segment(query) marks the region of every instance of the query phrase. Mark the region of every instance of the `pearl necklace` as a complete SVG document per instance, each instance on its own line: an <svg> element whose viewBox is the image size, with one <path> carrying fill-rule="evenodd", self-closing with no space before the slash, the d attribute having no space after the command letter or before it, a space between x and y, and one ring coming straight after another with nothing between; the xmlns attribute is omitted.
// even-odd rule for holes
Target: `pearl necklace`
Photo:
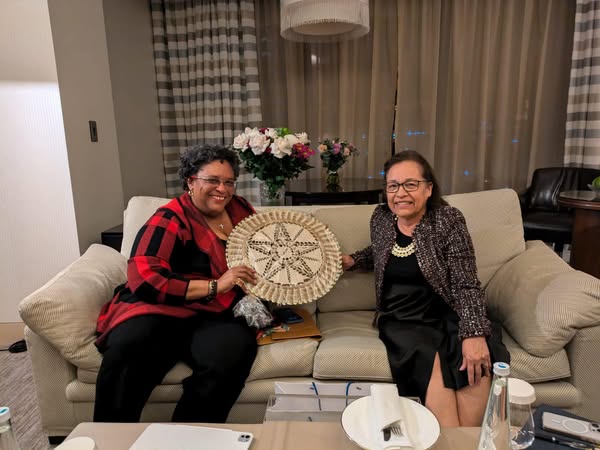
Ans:
<svg viewBox="0 0 600 450"><path fill-rule="evenodd" d="M400 257L402 258L407 257L415 253L415 246L414 242L411 242L408 246L404 247L399 246L396 242L393 246L391 252L392 256Z"/></svg>

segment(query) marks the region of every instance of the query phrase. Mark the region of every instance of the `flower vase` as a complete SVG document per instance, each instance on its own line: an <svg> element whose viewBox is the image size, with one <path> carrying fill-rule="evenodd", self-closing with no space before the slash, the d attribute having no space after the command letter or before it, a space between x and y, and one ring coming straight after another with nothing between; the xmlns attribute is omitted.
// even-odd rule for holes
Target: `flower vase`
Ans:
<svg viewBox="0 0 600 450"><path fill-rule="evenodd" d="M282 186L274 192L269 189L269 185L265 182L261 182L259 188L260 202L261 206L283 206L285 203L285 188L286 187Z"/></svg>
<svg viewBox="0 0 600 450"><path fill-rule="evenodd" d="M328 170L326 179L327 189L328 192L340 192L342 189L340 183L340 176L338 170Z"/></svg>

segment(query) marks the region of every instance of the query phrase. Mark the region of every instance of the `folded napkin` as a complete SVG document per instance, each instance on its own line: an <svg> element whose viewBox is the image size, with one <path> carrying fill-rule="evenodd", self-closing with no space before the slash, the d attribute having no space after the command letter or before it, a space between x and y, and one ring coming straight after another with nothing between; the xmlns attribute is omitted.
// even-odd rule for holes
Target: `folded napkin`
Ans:
<svg viewBox="0 0 600 450"><path fill-rule="evenodd" d="M380 450L396 450L413 448L407 429L407 425L411 422L410 417L410 406L405 402L410 402L398 396L397 387L393 384L375 384L371 386L371 392L372 422L371 426L372 430L373 442L377 444ZM401 428L402 436L392 433L388 441L384 441L384 430L393 425Z"/></svg>

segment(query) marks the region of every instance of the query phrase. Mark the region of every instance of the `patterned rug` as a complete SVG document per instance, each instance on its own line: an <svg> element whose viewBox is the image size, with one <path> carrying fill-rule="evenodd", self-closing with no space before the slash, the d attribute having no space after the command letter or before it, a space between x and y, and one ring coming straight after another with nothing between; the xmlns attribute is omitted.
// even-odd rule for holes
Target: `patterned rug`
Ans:
<svg viewBox="0 0 600 450"><path fill-rule="evenodd" d="M18 353L10 353L6 351L0 351L0 406L10 406L12 422L19 444L22 449L46 450L56 448L49 445L46 435L42 431L39 410L33 379L31 364L28 352Z"/></svg>

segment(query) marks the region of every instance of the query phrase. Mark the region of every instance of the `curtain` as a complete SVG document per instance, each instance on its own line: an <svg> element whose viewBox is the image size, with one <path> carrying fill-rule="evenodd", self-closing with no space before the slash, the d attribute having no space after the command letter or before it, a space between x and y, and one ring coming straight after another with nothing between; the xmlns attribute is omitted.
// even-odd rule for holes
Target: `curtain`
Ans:
<svg viewBox="0 0 600 450"><path fill-rule="evenodd" d="M191 144L212 144L231 145L234 137L247 126L258 126L261 120L255 29L254 4L252 0L151 0L154 50L163 154L168 196L175 196L181 193L181 182L177 173L180 153ZM238 192L253 202L255 193L248 173L239 177Z"/></svg>
<svg viewBox="0 0 600 450"><path fill-rule="evenodd" d="M395 41L397 8L395 2L384 0L372 1L370 7L371 32L366 36L355 40L330 44L313 44L292 42L281 38L279 0L255 0L259 65L263 126L287 126L294 131L306 131L311 139L311 148L316 149L319 141L326 138L339 137L355 144L360 150L360 155L351 157L342 170L342 176L353 177L378 176L385 160L391 156L397 57ZM313 155L310 162L315 168L303 173L303 178L319 178L323 176L319 155Z"/></svg>
<svg viewBox="0 0 600 450"><path fill-rule="evenodd" d="M600 167L600 63L597 58L600 53L600 2L596 0L577 0L575 24L574 42L572 56L570 80L564 161L566 165L581 167Z"/></svg>
<svg viewBox="0 0 600 450"><path fill-rule="evenodd" d="M392 152L407 148L418 150L433 164L445 194L506 187L522 189L535 168L563 164L566 112L575 10L574 0L370 0L371 32L358 40L333 44L303 44L283 40L279 35L279 0L255 0L263 125L282 126L308 132L314 144L322 138L337 136L353 141L362 152L342 168L342 176L377 177ZM310 162L315 167L305 177L324 176L316 154Z"/></svg>
<svg viewBox="0 0 600 450"><path fill-rule="evenodd" d="M566 0L398 0L399 53L398 102L395 124L397 149L410 148L420 151L433 165L444 193L468 192L506 187L521 190L536 167L560 165L562 161L568 87L568 75L573 31L574 1Z"/></svg>

